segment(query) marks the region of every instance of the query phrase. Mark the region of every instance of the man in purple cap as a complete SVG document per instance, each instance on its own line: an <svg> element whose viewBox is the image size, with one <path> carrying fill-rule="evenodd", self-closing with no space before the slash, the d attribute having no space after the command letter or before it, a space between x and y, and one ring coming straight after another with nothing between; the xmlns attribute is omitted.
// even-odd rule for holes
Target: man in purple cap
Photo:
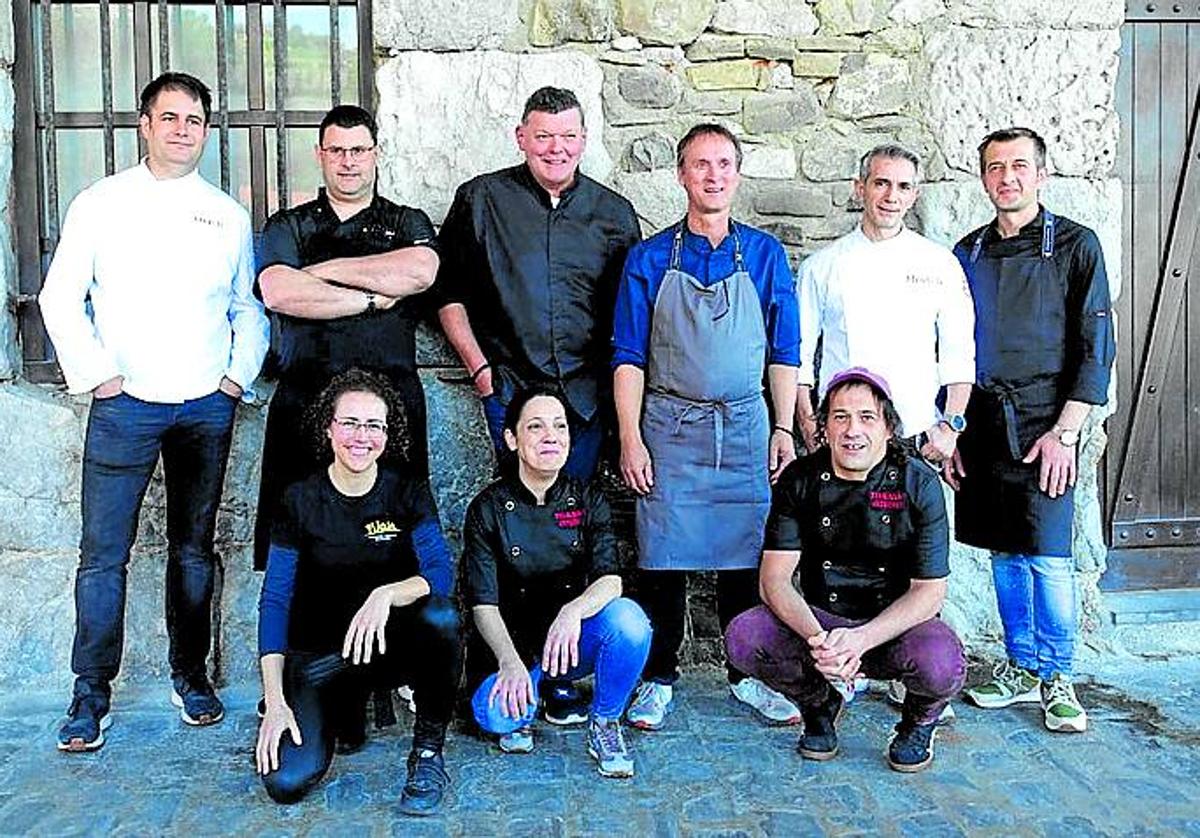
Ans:
<svg viewBox="0 0 1200 838"><path fill-rule="evenodd" d="M939 714L965 681L965 661L962 646L954 631L937 617L945 597L949 572L947 516L937 474L894 442L898 418L886 380L863 367L854 367L833 375L817 414L826 445L789 465L775 485L760 569L760 590L764 603L734 618L725 635L730 663L776 689L800 707L805 728L797 747L803 758L824 761L838 754L836 723L845 705L836 684L849 684L859 674L878 679L899 679L907 687L902 713L887 751L887 763L898 772L916 772L930 764Z"/></svg>

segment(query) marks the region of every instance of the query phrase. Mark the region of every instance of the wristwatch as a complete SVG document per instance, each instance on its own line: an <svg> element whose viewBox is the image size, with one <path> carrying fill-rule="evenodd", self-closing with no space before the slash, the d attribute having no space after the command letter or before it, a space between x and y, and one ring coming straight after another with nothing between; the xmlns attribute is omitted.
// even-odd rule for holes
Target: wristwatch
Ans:
<svg viewBox="0 0 1200 838"><path fill-rule="evenodd" d="M964 415L960 414L946 414L942 417L941 422L947 425L953 431L958 434L962 434L967 429L967 421Z"/></svg>
<svg viewBox="0 0 1200 838"><path fill-rule="evenodd" d="M1064 427L1059 425L1055 425L1054 430L1060 443L1066 447L1073 447L1077 445L1079 440L1079 430Z"/></svg>
<svg viewBox="0 0 1200 838"><path fill-rule="evenodd" d="M376 294L372 292L366 292L366 312L371 312L376 310Z"/></svg>

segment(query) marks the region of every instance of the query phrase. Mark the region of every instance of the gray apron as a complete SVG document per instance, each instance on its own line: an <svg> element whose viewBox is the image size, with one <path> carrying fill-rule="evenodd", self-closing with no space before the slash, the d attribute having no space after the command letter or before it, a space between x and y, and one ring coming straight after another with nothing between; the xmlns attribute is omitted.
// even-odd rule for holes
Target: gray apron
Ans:
<svg viewBox="0 0 1200 838"><path fill-rule="evenodd" d="M735 250L735 273L708 287L680 269L683 222L675 232L671 260L653 306L642 430L652 460L654 484L650 493L638 499L636 516L640 568L658 570L726 570L758 567L770 498L767 468L769 423L761 386L767 353L767 338L760 300L744 264L737 229L731 224Z"/></svg>

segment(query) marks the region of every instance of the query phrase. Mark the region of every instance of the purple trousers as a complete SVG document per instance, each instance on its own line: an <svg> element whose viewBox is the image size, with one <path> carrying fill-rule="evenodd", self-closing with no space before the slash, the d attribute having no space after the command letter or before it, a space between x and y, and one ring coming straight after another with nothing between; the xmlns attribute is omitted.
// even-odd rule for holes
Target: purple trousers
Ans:
<svg viewBox="0 0 1200 838"><path fill-rule="evenodd" d="M899 680L908 688L903 711L905 716L920 724L936 721L943 708L964 685L966 671L963 648L955 632L945 623L935 618L922 623L863 655L860 672L872 679ZM725 640L729 661L740 670L761 680L782 693L803 709L818 705L828 694L828 682L816 667L807 641L776 617L768 607L760 605L737 616L728 627ZM812 607L813 614L824 630L863 624Z"/></svg>

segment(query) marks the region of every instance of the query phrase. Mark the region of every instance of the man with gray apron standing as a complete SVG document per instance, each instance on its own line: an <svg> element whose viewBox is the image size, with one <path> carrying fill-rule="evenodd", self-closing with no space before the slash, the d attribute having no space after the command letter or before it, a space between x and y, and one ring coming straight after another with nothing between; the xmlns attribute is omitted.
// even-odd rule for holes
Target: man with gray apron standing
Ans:
<svg viewBox="0 0 1200 838"><path fill-rule="evenodd" d="M648 730L661 727L673 693L686 609L686 570L718 570L717 611L722 632L734 616L758 603L757 571L772 482L795 456L793 425L798 357L798 317L794 281L783 246L769 234L730 220L730 207L740 179L741 146L723 125L703 124L692 127L677 146L677 176L689 199L686 218L632 249L621 280L614 321L614 389L620 437L622 477L639 495L636 511L641 600L653 623L654 636L642 683L628 712L629 724ZM781 695L730 666L728 672L732 693L776 724L800 721L799 710ZM775 423L772 427L763 395L763 370L767 370Z"/></svg>
<svg viewBox="0 0 1200 838"><path fill-rule="evenodd" d="M1076 597L1072 551L1073 490L1077 472L1076 455L1080 432L1091 406L1105 403L1115 349L1107 275L1095 232L1039 206L1038 193L1046 179L1044 139L1028 128L1010 128L988 134L979 147L982 182L998 214L995 221L965 236L954 249L968 277L976 312L976 388L967 410L967 430L953 459L944 464L943 475L957 490L956 531L959 541L993 551L993 573L1008 660L996 669L992 681L967 691L967 698L980 707L993 708L1025 702L1041 704L1047 729L1075 733L1087 729L1087 714L1075 695L1071 680L1076 627Z"/></svg>

